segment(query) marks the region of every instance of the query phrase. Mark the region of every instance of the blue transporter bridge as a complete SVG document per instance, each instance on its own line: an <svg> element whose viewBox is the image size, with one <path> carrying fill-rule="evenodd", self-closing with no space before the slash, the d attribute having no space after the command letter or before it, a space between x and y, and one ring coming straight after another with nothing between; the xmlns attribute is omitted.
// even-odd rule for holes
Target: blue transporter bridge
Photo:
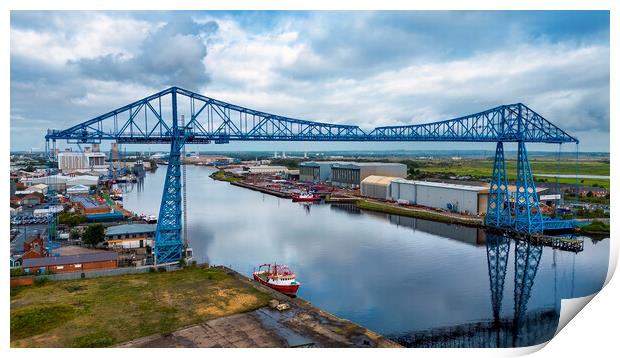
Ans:
<svg viewBox="0 0 620 358"><path fill-rule="evenodd" d="M183 253L182 228L182 187L181 152L186 144L228 143L232 141L327 141L350 142L405 142L428 141L457 142L495 142L497 146L486 220L488 226L509 229L528 234L541 233L549 222L541 213L525 145L529 142L557 144L579 141L521 103L500 106L481 112L457 118L427 124L378 127L369 132L363 131L359 126L327 123L296 119L251 109L217 100L177 87L172 87L159 92L64 130L48 130L46 137L46 149L55 148L58 139L77 144L107 141L129 144L166 144L170 146L170 158L159 213L155 244L155 259L157 264L180 261ZM504 142L516 142L518 147L516 191L513 204L508 190L503 147Z"/></svg>

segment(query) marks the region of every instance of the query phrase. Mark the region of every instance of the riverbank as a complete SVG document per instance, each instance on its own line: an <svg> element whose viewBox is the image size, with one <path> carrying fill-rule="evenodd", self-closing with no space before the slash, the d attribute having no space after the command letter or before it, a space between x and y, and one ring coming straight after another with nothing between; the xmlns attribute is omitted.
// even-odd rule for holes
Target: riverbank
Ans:
<svg viewBox="0 0 620 358"><path fill-rule="evenodd" d="M11 289L11 347L102 347L118 345L130 347L155 347L176 346L199 347L219 346L238 347L287 347L299 342L314 346L337 347L370 346L388 347L399 346L387 339L350 322L333 316L314 307L300 299L291 299L252 281L231 270L221 267L187 267L182 270L65 281L49 281L30 286ZM282 312L270 306L274 300L287 303L289 308Z"/></svg>
<svg viewBox="0 0 620 358"><path fill-rule="evenodd" d="M219 170L208 176L211 178L215 180L230 182L231 183L241 181L241 179L233 176L231 175L225 175L227 174L223 170Z"/></svg>
<svg viewBox="0 0 620 358"><path fill-rule="evenodd" d="M467 225L465 226L483 227L483 221L481 217L467 217L457 214L433 211L429 209L415 207L404 207L386 203L382 203L365 199L360 199L355 202L355 205L360 209L397 215L417 218L445 223Z"/></svg>
<svg viewBox="0 0 620 358"><path fill-rule="evenodd" d="M608 237L610 233L610 224L595 220L588 225L582 226L576 229L579 233L587 235L598 236L596 237L606 236Z"/></svg>

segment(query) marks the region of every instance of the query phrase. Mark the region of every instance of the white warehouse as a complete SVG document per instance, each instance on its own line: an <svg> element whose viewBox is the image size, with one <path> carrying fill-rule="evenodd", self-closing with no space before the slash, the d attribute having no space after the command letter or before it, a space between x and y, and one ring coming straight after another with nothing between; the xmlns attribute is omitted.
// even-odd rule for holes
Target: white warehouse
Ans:
<svg viewBox="0 0 620 358"><path fill-rule="evenodd" d="M363 196L386 200L398 201L398 202L447 210L474 215L486 213L489 188L484 186L475 186L445 183L407 180L399 178L378 176L369 176L362 181L361 186L361 193Z"/></svg>
<svg viewBox="0 0 620 358"><path fill-rule="evenodd" d="M473 215L486 213L489 188L482 186L475 186L445 183L418 181L413 181L401 179L396 179L391 182L390 188L391 200L406 201L412 204L449 210Z"/></svg>

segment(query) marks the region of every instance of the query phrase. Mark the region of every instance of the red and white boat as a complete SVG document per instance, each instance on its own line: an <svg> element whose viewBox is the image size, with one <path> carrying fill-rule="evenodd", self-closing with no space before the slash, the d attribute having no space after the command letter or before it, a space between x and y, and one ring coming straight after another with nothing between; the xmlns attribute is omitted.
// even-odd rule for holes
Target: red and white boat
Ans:
<svg viewBox="0 0 620 358"><path fill-rule="evenodd" d="M296 202L316 202L321 200L321 197L317 195L311 193L305 192L301 192L303 193L293 193L291 196L293 201Z"/></svg>
<svg viewBox="0 0 620 358"><path fill-rule="evenodd" d="M253 275L254 279L264 285L274 289L286 295L295 296L300 284L296 279L295 273L286 265L268 264L263 264L258 267L258 270L254 270Z"/></svg>

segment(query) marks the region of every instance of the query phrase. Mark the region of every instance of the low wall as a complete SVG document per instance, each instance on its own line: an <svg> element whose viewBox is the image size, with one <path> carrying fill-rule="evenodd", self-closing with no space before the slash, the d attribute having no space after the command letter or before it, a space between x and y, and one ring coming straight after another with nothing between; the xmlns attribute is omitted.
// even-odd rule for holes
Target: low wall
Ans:
<svg viewBox="0 0 620 358"><path fill-rule="evenodd" d="M33 284L34 280L38 278L45 278L51 281L75 280L83 278L91 278L132 274L148 273L153 266L142 266L140 267L126 267L113 269L95 270L51 274L47 275L34 276L23 276L11 278L11 286L24 285L28 285ZM177 265L170 265L166 266L158 266L157 269L163 268L167 271L175 271L181 268Z"/></svg>
<svg viewBox="0 0 620 358"><path fill-rule="evenodd" d="M21 277L11 277L10 284L10 286L19 286L32 285L34 282L34 276L25 276Z"/></svg>

